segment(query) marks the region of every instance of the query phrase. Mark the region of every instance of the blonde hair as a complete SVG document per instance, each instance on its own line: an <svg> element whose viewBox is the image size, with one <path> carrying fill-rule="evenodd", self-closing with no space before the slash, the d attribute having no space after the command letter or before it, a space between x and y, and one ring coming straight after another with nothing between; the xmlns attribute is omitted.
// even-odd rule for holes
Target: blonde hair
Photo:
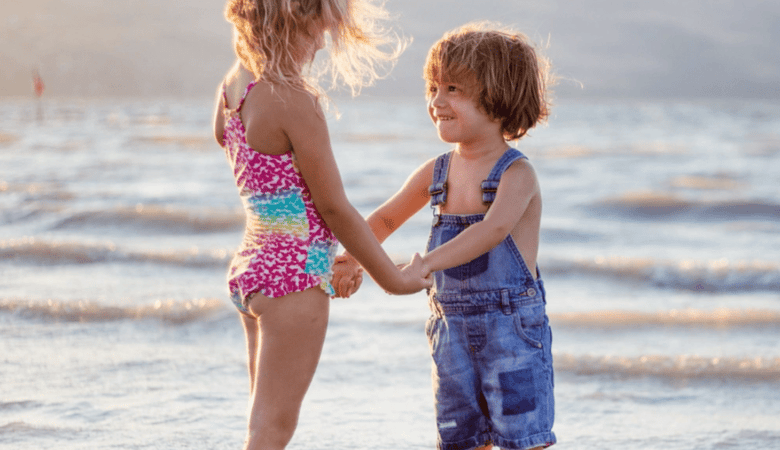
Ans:
<svg viewBox="0 0 780 450"><path fill-rule="evenodd" d="M342 84L348 86L355 96L363 86L369 86L384 75L379 70L392 67L407 43L381 24L389 20L389 15L381 4L375 4L370 0L228 0L224 15L234 26L234 43L235 51L242 64L260 78L271 83L309 90L315 93L320 93L319 79L326 72L330 73L332 88ZM324 68L320 67L307 77L301 71L312 45L323 37L326 33L329 40L329 57Z"/></svg>
<svg viewBox="0 0 780 450"><path fill-rule="evenodd" d="M553 82L549 61L536 51L530 40L523 34L491 22L474 22L448 32L430 48L424 68L427 95L431 95L431 84L456 81L465 85L468 92L488 115L501 121L502 133L507 141L519 139L538 123L545 121L549 114L548 88Z"/></svg>

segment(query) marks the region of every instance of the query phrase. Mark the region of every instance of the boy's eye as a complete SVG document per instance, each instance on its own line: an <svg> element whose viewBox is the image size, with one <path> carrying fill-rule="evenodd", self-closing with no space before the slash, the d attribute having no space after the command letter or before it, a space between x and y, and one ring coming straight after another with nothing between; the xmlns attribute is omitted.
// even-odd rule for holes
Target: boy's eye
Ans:
<svg viewBox="0 0 780 450"><path fill-rule="evenodd" d="M453 93L462 92L462 89L457 85L442 85L438 86L434 85L430 85L427 89L428 94L431 95L436 94L440 89L446 92Z"/></svg>

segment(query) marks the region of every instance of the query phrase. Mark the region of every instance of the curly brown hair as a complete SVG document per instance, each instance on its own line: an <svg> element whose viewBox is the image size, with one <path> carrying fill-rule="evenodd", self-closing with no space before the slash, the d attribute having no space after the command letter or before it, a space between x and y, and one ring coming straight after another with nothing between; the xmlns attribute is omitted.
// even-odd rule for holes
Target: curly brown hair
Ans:
<svg viewBox="0 0 780 450"><path fill-rule="evenodd" d="M428 52L424 70L427 96L431 91L431 85L436 83L457 81L465 86L477 103L490 117L500 120L504 137L508 141L519 139L537 124L546 120L549 114L548 88L553 82L549 61L539 53L529 39L523 34L491 22L473 22L446 33Z"/></svg>
<svg viewBox="0 0 780 450"><path fill-rule="evenodd" d="M351 88L353 95L357 94L361 87L370 85L383 76L379 72L384 66L391 68L408 43L389 29L382 26L390 17L382 5L375 4L370 0L228 0L225 10L225 17L234 27L234 43L235 51L242 64L257 76L272 83L315 91L319 91L319 78L326 72L330 72L333 87L343 84ZM319 39L323 39L326 34L330 42L327 67L310 71L314 74L305 78L301 71L312 45Z"/></svg>

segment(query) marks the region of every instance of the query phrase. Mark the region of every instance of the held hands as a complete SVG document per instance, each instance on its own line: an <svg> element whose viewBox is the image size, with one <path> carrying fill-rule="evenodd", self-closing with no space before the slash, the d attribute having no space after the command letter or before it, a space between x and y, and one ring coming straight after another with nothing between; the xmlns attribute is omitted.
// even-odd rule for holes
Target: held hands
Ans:
<svg viewBox="0 0 780 450"><path fill-rule="evenodd" d="M348 298L360 288L363 280L363 269L351 255L346 253L336 257L332 267L333 275L331 283L336 293L335 298Z"/></svg>
<svg viewBox="0 0 780 450"><path fill-rule="evenodd" d="M390 293L401 294L410 294L432 287L433 281L433 276L419 253L415 253L409 263L404 266L399 265L404 281L402 286L397 286L401 289L396 289Z"/></svg>
<svg viewBox="0 0 780 450"><path fill-rule="evenodd" d="M358 290L362 284L363 278L363 269L351 255L345 254L337 256L332 267L333 275L331 283L336 293L335 298L348 298ZM416 253L408 264L397 265L401 273L401 282L386 292L401 295L414 293L431 287L433 283L433 277L419 253Z"/></svg>

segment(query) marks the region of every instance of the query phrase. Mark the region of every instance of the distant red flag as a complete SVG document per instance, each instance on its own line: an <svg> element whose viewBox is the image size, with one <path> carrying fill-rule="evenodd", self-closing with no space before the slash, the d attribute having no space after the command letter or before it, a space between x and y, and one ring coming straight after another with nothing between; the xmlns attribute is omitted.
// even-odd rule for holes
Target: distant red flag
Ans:
<svg viewBox="0 0 780 450"><path fill-rule="evenodd" d="M35 71L33 75L33 88L35 93L37 97L41 97L45 88L44 82L37 71Z"/></svg>

